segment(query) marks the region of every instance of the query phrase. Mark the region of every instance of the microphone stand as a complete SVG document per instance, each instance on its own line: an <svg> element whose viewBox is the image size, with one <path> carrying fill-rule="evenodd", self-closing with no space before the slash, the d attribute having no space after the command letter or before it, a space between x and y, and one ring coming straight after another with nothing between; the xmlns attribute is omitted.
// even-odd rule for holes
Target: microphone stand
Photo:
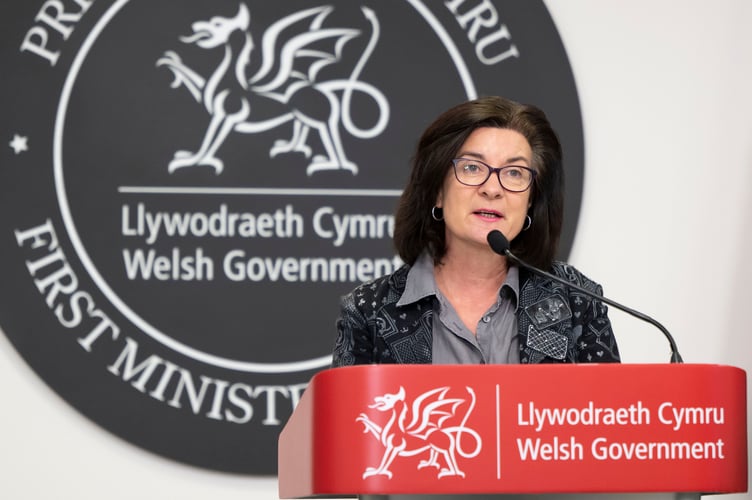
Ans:
<svg viewBox="0 0 752 500"><path fill-rule="evenodd" d="M565 286L576 290L596 300L603 302L651 324L658 328L664 335L667 339L670 345L671 353L670 363L683 363L683 359L679 353L675 340L666 328L656 320L640 312L597 294L557 276L537 268L523 261L517 257L510 251L508 241L504 235L499 231L494 230L488 234L488 241L492 249L499 254L508 257L520 266L532 272L552 280Z"/></svg>

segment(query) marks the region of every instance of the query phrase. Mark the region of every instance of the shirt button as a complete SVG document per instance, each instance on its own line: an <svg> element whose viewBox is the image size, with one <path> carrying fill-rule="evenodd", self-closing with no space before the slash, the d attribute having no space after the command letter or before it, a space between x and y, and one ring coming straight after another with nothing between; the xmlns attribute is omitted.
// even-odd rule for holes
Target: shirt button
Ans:
<svg viewBox="0 0 752 500"><path fill-rule="evenodd" d="M491 319L490 316L484 316L482 319L483 322L485 323L489 323Z"/></svg>

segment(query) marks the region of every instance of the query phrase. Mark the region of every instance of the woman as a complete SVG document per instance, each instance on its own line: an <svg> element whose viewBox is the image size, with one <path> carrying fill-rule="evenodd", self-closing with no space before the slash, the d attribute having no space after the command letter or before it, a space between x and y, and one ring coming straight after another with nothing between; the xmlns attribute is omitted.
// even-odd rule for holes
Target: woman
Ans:
<svg viewBox="0 0 752 500"><path fill-rule="evenodd" d="M500 230L510 242L512 252L520 259L602 295L601 287L567 264L554 261L563 219L563 178L561 146L543 111L499 97L487 97L461 104L441 114L420 139L407 186L403 193L396 216L394 242L405 265L392 274L363 284L343 298L337 325L338 335L333 354L333 366L369 363L496 363L619 362L618 350L604 304L557 283L519 268L490 248L486 237L491 230Z"/></svg>

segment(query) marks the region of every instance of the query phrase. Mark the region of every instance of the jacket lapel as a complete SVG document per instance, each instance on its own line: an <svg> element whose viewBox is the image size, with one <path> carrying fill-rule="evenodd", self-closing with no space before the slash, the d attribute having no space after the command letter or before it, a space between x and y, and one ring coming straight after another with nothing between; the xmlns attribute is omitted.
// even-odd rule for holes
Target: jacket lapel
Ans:
<svg viewBox="0 0 752 500"><path fill-rule="evenodd" d="M521 270L521 283L518 310L518 332L520 348L520 363L566 362L568 353L572 351L572 338L566 333L572 331L572 324L573 314L568 302L567 290L562 286L558 284Z"/></svg>

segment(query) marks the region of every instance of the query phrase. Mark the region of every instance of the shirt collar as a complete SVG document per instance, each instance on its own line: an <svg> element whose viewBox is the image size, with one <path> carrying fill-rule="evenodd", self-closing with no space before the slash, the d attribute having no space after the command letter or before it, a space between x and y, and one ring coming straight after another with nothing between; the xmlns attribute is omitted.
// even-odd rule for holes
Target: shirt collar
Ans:
<svg viewBox="0 0 752 500"><path fill-rule="evenodd" d="M413 303L425 297L433 295L437 295L437 289L433 272L433 260L428 252L423 252L410 269L408 273L405 289L396 305L401 306Z"/></svg>
<svg viewBox="0 0 752 500"><path fill-rule="evenodd" d="M432 258L428 252L423 252L408 272L405 289L396 305L401 306L413 303L429 296L438 296L438 292L433 271L434 266ZM507 288L511 294L510 298L514 299L515 311L519 303L519 270L517 266L510 266L504 283L502 289Z"/></svg>

